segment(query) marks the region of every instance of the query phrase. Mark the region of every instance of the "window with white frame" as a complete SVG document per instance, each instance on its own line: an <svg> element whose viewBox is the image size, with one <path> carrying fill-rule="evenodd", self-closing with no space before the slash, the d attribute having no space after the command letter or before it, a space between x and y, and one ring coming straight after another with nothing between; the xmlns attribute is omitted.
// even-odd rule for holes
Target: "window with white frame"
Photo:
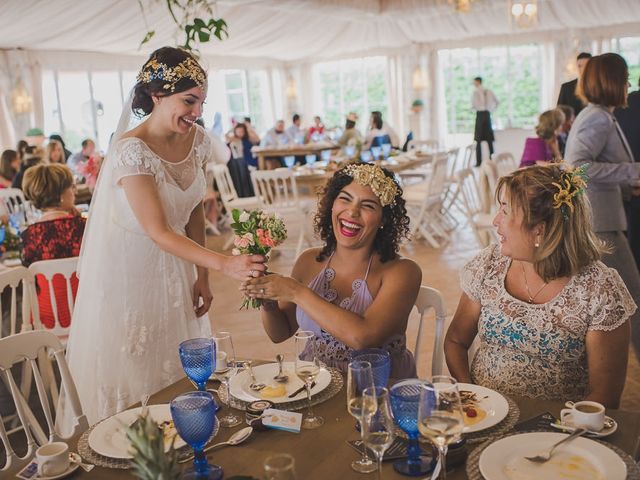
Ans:
<svg viewBox="0 0 640 480"><path fill-rule="evenodd" d="M380 111L385 119L388 111L387 100L388 96L385 75L387 68L385 57L365 57L365 58L319 63L314 66L313 75L316 109L326 126L342 126L348 113L356 112L361 120L357 126L364 131L371 111Z"/></svg>
<svg viewBox="0 0 640 480"><path fill-rule="evenodd" d="M470 48L443 50L439 51L439 62L443 73L447 120L447 130L449 134L472 133L474 128L475 114L471 107L471 98L473 91L473 79L478 76L483 77L483 85L494 92L499 102L498 107L492 116L495 129L512 128L530 128L534 126L541 109L542 75L542 47L538 44L474 49Z"/></svg>
<svg viewBox="0 0 640 480"><path fill-rule="evenodd" d="M629 78L630 86L629 91L634 91L639 89L640 75L640 37L625 37L623 38L616 38L612 40L612 50L625 58L629 68Z"/></svg>

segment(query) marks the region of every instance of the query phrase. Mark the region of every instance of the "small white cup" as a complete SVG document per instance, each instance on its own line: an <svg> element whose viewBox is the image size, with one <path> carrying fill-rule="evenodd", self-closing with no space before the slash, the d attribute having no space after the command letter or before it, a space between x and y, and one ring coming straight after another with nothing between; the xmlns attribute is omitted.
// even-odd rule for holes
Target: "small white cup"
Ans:
<svg viewBox="0 0 640 480"><path fill-rule="evenodd" d="M69 450L68 445L63 442L54 442L41 446L36 451L36 457L38 465L38 475L45 477L59 475L67 471L70 465Z"/></svg>
<svg viewBox="0 0 640 480"><path fill-rule="evenodd" d="M227 356L226 352L222 351L216 350L216 367L215 372L222 372L227 370L228 369L226 361Z"/></svg>
<svg viewBox="0 0 640 480"><path fill-rule="evenodd" d="M564 424L566 417L571 416L572 422L576 427L582 427L594 431L601 431L604 425L605 415L605 408L601 403L590 401L583 401L575 402L568 401L565 405L569 408L562 409L560 413L561 420Z"/></svg>

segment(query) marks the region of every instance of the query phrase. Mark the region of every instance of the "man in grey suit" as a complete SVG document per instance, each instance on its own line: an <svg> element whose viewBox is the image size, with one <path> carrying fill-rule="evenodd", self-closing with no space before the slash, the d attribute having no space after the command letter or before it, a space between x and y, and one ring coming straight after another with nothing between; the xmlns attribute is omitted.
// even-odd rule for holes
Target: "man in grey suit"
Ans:
<svg viewBox="0 0 640 480"><path fill-rule="evenodd" d="M584 105L581 100L577 97L576 92L578 81L582 74L587 63L592 56L590 53L585 52L581 52L577 57L576 61L578 70L578 78L572 80L561 85L560 91L557 103L557 105L567 105L573 107L576 117L584 107Z"/></svg>

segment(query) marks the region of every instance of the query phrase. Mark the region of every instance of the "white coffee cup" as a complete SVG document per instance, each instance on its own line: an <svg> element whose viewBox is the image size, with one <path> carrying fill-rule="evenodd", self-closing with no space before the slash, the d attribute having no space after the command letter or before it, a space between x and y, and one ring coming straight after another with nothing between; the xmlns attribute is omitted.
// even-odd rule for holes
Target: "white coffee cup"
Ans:
<svg viewBox="0 0 640 480"><path fill-rule="evenodd" d="M41 446L36 451L36 457L38 465L38 475L45 477L59 475L67 471L70 465L69 450L68 445L63 442L54 442Z"/></svg>
<svg viewBox="0 0 640 480"><path fill-rule="evenodd" d="M575 402L568 401L565 405L570 408L562 409L560 413L561 420L564 424L566 418L570 416L574 426L581 427L594 431L601 431L604 425L605 415L605 408L601 403L590 401L583 401Z"/></svg>

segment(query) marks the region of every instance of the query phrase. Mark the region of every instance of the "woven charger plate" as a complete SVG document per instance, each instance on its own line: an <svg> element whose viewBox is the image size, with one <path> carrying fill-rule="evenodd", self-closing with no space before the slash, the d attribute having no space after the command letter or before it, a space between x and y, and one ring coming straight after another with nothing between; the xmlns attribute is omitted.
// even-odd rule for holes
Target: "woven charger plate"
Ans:
<svg viewBox="0 0 640 480"><path fill-rule="evenodd" d="M83 460L100 467L116 469L128 469L132 468L132 464L130 460L126 459L117 459L104 456L97 453L89 446L88 438L95 427L108 419L108 418L93 426L82 434L78 442L78 451ZM192 449L187 445L186 445L177 450L179 458L184 458L192 453ZM216 422L210 441L216 436L219 430L219 423Z"/></svg>
<svg viewBox="0 0 640 480"><path fill-rule="evenodd" d="M520 416L520 411L518 406L510 397L503 395L507 401L509 406L509 410L507 416L497 424L492 427L475 432L463 434L463 438L467 441L468 444L477 444L504 434L510 431L518 421ZM397 428L397 435L407 439L407 434L399 428ZM420 443L429 443L429 440L424 437L420 436Z"/></svg>
<svg viewBox="0 0 640 480"><path fill-rule="evenodd" d="M514 435L525 433L541 432L545 430L531 430L503 435L494 439L489 440L475 448L470 454L467 459L466 472L469 480L486 480L484 476L480 473L479 466L479 460L482 453L489 445L498 440ZM631 456L618 447L609 443L599 440L591 438L591 440L595 441L609 448L619 455L626 465L627 469L627 480L640 480L640 469Z"/></svg>
<svg viewBox="0 0 640 480"><path fill-rule="evenodd" d="M342 375L339 370L332 368L328 368L331 378L329 385L324 389L311 397L311 405L316 405L322 403L336 395L342 389L344 381ZM232 395L230 403L228 401L228 393L222 384L218 390L218 395L222 403L236 409L244 411L250 402L245 401L237 398ZM292 411L302 410L308 407L308 401L305 397L304 399L289 402L279 403L275 406L279 409Z"/></svg>

